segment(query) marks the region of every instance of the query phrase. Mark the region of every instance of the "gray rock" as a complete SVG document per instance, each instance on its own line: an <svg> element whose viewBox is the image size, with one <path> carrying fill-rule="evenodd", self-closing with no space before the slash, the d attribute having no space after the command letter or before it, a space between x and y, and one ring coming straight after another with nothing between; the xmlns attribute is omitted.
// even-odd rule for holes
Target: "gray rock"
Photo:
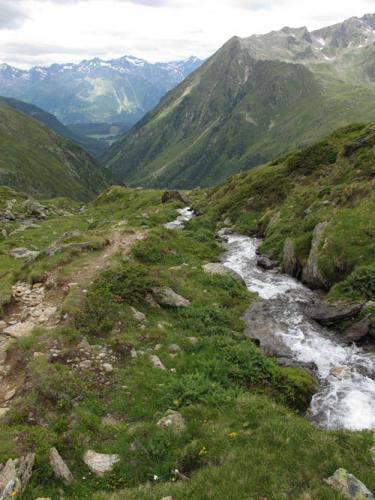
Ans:
<svg viewBox="0 0 375 500"><path fill-rule="evenodd" d="M27 322L18 323L9 326L3 330L3 333L12 337L17 338L18 338L30 335L32 331L35 327L34 323L30 321L25 321Z"/></svg>
<svg viewBox="0 0 375 500"><path fill-rule="evenodd" d="M33 200L28 199L24 204L28 215L39 218L40 219L46 219L47 217L48 208Z"/></svg>
<svg viewBox="0 0 375 500"><path fill-rule="evenodd" d="M168 202L172 200L176 200L180 201L186 205L190 205L190 200L184 195L178 191L165 191L162 196L162 202L163 204Z"/></svg>
<svg viewBox="0 0 375 500"><path fill-rule="evenodd" d="M172 353L176 353L180 350L180 346L179 345L174 343L174 344L169 345L168 347L168 351Z"/></svg>
<svg viewBox="0 0 375 500"><path fill-rule="evenodd" d="M269 270L273 269L275 266L273 262L268 257L264 256L258 256L257 259L257 266L263 268L261 269Z"/></svg>
<svg viewBox="0 0 375 500"><path fill-rule="evenodd" d="M14 249L9 252L9 255L17 259L22 259L26 258L31 260L35 259L40 255L40 251L33 251L23 247L19 247Z"/></svg>
<svg viewBox="0 0 375 500"><path fill-rule="evenodd" d="M208 263L202 266L205 273L212 274L225 275L229 275L240 281L244 284L244 281L242 277L236 272L220 263Z"/></svg>
<svg viewBox="0 0 375 500"><path fill-rule="evenodd" d="M373 314L369 314L346 330L343 337L345 341L350 342L356 342L360 340L364 337L369 334L371 327L371 321L373 317Z"/></svg>
<svg viewBox="0 0 375 500"><path fill-rule="evenodd" d="M308 307L306 312L308 316L322 325L329 326L336 324L342 321L355 318L360 312L362 308L362 304L344 303L331 303L320 301L314 303Z"/></svg>
<svg viewBox="0 0 375 500"><path fill-rule="evenodd" d="M160 305L166 307L187 307L190 305L190 301L179 295L170 288L168 287L161 287L159 288L153 288L152 290L153 296L156 302Z"/></svg>
<svg viewBox="0 0 375 500"><path fill-rule="evenodd" d="M287 238L284 243L283 252L283 268L284 272L292 276L296 277L300 275L301 270L301 266L297 258L296 254L295 243L291 238Z"/></svg>
<svg viewBox="0 0 375 500"><path fill-rule="evenodd" d="M186 425L185 421L183 417L178 411L168 410L165 415L157 422L157 426L163 429L169 429L173 431L173 432L177 434L182 433L186 429Z"/></svg>
<svg viewBox="0 0 375 500"><path fill-rule="evenodd" d="M49 451L49 459L50 465L56 477L61 480L64 484L68 486L72 483L74 479L72 474L68 467L60 455L56 448L52 447Z"/></svg>
<svg viewBox="0 0 375 500"><path fill-rule="evenodd" d="M333 475L324 481L327 483L327 484L347 498L355 500L375 500L373 495L361 481L344 469L340 467Z"/></svg>
<svg viewBox="0 0 375 500"><path fill-rule="evenodd" d="M99 476L103 476L106 472L111 471L114 465L120 460L120 456L116 454L106 454L98 453L92 450L89 450L85 452L83 460L88 467L95 475Z"/></svg>
<svg viewBox="0 0 375 500"><path fill-rule="evenodd" d="M310 252L307 262L304 268L302 277L303 281L307 284L312 288L321 288L325 289L329 286L328 282L322 274L319 267L319 252L321 247L324 243L324 236L326 229L328 225L328 221L317 224L314 230Z"/></svg>
<svg viewBox="0 0 375 500"><path fill-rule="evenodd" d="M0 500L9 500L19 496L27 485L31 476L35 461L35 454L31 453L21 458L13 460L9 459L5 465L0 471Z"/></svg>
<svg viewBox="0 0 375 500"><path fill-rule="evenodd" d="M159 369L166 370L165 366L163 364L158 356L154 355L150 355L150 360L154 367Z"/></svg>
<svg viewBox="0 0 375 500"><path fill-rule="evenodd" d="M141 323L145 323L146 322L146 318L145 314L144 314L133 307L130 307L134 320Z"/></svg>

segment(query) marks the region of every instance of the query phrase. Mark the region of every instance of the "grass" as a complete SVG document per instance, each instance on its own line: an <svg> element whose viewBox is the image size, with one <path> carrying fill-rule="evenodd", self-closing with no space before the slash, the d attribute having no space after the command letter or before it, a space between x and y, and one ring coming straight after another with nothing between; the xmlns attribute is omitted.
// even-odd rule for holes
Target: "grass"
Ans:
<svg viewBox="0 0 375 500"><path fill-rule="evenodd" d="M374 187L375 177L374 162L375 152L371 137L372 126L352 125L336 132L323 141L300 152L289 154L269 164L232 177L209 193L208 199L201 202L201 210L206 212L208 219L224 221L228 216L238 232L262 237L261 252L268 254L279 264L283 266L284 246L286 239L292 240L294 246L297 272L305 267L309 256L314 229L319 222L328 222L318 254L318 265L328 291L332 287L331 298L363 300L373 298L374 294L370 279L365 290L360 278L356 278L358 272L370 277L375 255L375 228L373 214L375 207ZM363 140L363 145L348 156L346 152L356 140Z"/></svg>
<svg viewBox="0 0 375 500"><path fill-rule="evenodd" d="M147 237L133 247L131 255L114 254L108 266L88 287L87 295L82 296L73 288L64 306L70 315L70 322L53 330L37 329L30 337L16 341L12 353L27 376L27 382L0 426L0 462L33 450L37 457L35 470L23 497L30 500L38 497L91 498L136 498L159 499L163 497L203 499L210 498L341 498L322 481L340 467L346 467L371 488L375 488L371 456L372 436L369 432L327 432L313 428L305 414L316 385L312 377L302 370L279 367L274 360L263 355L256 345L244 337L241 316L255 297L232 276L205 274L201 265L217 260L222 250L215 239L216 221L212 213L193 219L183 231L169 231L160 226L175 216L176 204L161 205L159 191L140 191L113 187L87 206L84 212L72 210L72 216L54 219L53 230L61 234L67 219L81 225L82 232L102 237L115 227L122 231L148 227ZM177 310L160 308L148 300L148 294L154 285L168 286L192 302L189 307ZM105 453L118 453L121 459L111 472L99 478L90 473L82 459L87 449ZM54 477L48 462L48 449L55 445L75 476L74 485L67 487ZM185 431L179 434L159 428L156 424L169 408L180 412L187 423ZM75 370L70 360L82 359L80 348L83 337L91 346L91 365ZM97 251L71 257L64 272L73 271L96 255ZM100 368L100 355L105 352L105 361L112 363L113 371L105 374ZM143 327L133 316L132 306L147 316ZM114 427L103 424L102 417L113 415L120 423ZM158 355L166 370L154 368L149 355ZM203 193L191 193L195 204L203 202ZM190 479L184 482L176 478L175 468ZM57 357L51 357L51 349L57 350Z"/></svg>

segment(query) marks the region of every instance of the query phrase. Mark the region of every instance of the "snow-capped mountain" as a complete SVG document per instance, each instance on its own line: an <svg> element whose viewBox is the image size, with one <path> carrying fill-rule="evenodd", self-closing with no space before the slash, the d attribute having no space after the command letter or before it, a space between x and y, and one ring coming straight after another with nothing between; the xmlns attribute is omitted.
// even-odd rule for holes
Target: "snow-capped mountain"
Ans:
<svg viewBox="0 0 375 500"><path fill-rule="evenodd" d="M134 123L159 102L161 97L174 87L199 66L203 62L194 56L185 60L162 63L150 63L145 60L130 56L124 56L118 59L104 60L97 58L83 61L77 64L54 64L48 67L35 67L29 70L23 70L4 64L0 65L0 95L16 98L34 104L55 115L65 124L88 122L122 122Z"/></svg>

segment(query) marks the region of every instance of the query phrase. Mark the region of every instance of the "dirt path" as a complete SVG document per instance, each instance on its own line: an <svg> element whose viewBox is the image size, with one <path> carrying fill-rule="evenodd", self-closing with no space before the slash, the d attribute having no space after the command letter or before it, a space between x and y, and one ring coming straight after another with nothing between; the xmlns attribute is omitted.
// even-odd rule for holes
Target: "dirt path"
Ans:
<svg viewBox="0 0 375 500"><path fill-rule="evenodd" d="M144 238L146 231L138 231L126 234L116 231L109 238L109 243L100 254L90 259L78 270L68 274L61 279L57 279L58 269L51 273L47 281L54 285L49 289L42 283L37 283L32 286L26 283L17 283L13 288L13 301L5 310L4 314L0 318L2 325L0 336L0 418L7 412L11 401L24 381L23 369L17 366L17 359L12 359L8 352L15 338L28 336L35 327L40 326L52 328L61 323L61 307L68 293L75 287L83 294L98 273L106 268L110 263L111 257L118 252L128 253L134 244Z"/></svg>

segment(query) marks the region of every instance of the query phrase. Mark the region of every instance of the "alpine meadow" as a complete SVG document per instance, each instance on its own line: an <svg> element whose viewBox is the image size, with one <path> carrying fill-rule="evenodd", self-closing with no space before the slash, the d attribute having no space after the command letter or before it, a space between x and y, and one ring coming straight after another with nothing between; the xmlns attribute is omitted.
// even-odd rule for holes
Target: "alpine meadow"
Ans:
<svg viewBox="0 0 375 500"><path fill-rule="evenodd" d="M131 500L375 500L375 14L364 14L372 3L366 0L325 2L269 1L123 0L0 0L0 500Z"/></svg>

